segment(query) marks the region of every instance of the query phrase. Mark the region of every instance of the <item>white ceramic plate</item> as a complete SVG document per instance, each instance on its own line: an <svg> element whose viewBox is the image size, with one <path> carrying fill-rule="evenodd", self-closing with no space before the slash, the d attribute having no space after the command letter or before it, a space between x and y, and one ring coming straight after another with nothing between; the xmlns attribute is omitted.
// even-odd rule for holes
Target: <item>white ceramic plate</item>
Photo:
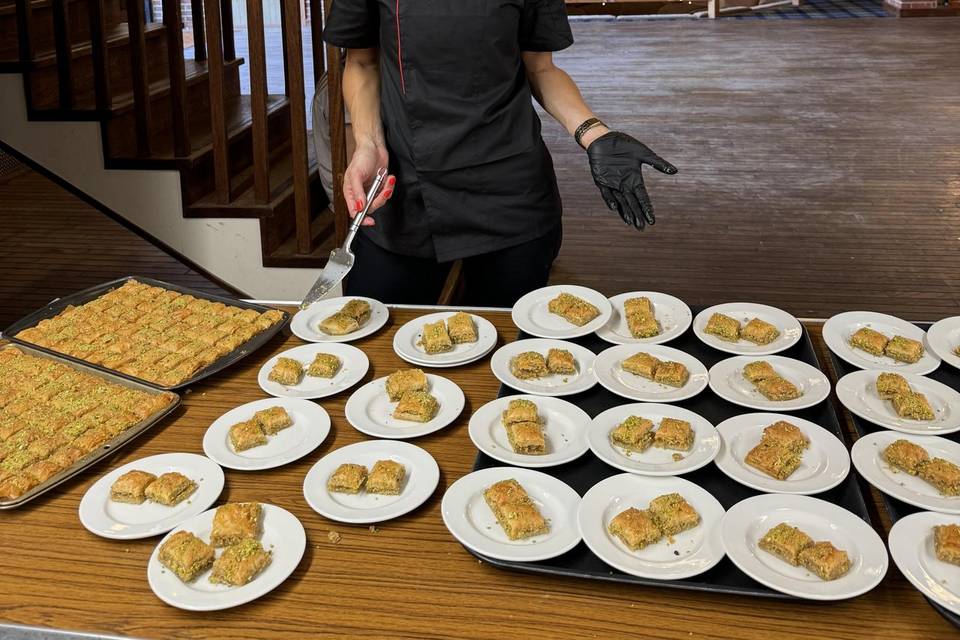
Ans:
<svg viewBox="0 0 960 640"><path fill-rule="evenodd" d="M380 438L403 439L418 437L432 433L449 425L459 416L465 406L465 398L462 390L453 382L445 378L431 374L426 374L429 386L429 391L439 402L439 410L433 419L424 423L396 419L391 416L397 404L389 400L386 391L386 376L370 382L356 390L347 401L345 408L345 418L357 430L368 435Z"/></svg>
<svg viewBox="0 0 960 640"><path fill-rule="evenodd" d="M693 322L694 333L704 343L721 351L733 354L757 356L774 354L785 350L796 344L802 336L803 331L800 323L794 316L780 309L771 306L755 303L735 302L712 306L698 313ZM740 321L742 326L756 317L777 327L781 334L768 345L759 345L744 339L734 342L725 341L716 336L705 332L705 328L709 319L715 313L721 313Z"/></svg>
<svg viewBox="0 0 960 640"><path fill-rule="evenodd" d="M517 301L512 310L512 319L516 326L528 334L543 338L566 339L587 335L606 325L612 314L612 308L608 299L599 292L585 287L573 285L554 285L535 290L523 296ZM569 293L583 299L597 307L600 312L598 316L583 326L576 326L560 316L549 312L548 303L562 293Z"/></svg>
<svg viewBox="0 0 960 640"><path fill-rule="evenodd" d="M160 547L176 531L189 531L208 543L216 509L211 509L188 520L162 539L153 552L148 562L147 573L149 585L158 598L170 605L182 609L196 611L214 611L242 605L266 594L281 584L295 570L303 556L306 544L306 538L303 526L295 516L282 508L264 503L261 542L264 548L272 552L272 561L250 584L236 587L209 582L210 570L202 574L193 582L186 584L159 562L158 556ZM222 554L222 549L217 549L217 555Z"/></svg>
<svg viewBox="0 0 960 640"><path fill-rule="evenodd" d="M558 556L575 547L580 540L576 516L581 497L570 487L556 478L535 470L512 467L494 467L473 472L457 480L445 492L441 505L443 521L451 533L461 544L479 554L501 560L530 562L544 560ZM514 541L508 538L484 499L483 492L497 481L515 479L521 484L549 524L549 531L541 535Z"/></svg>
<svg viewBox="0 0 960 640"><path fill-rule="evenodd" d="M808 495L826 491L840 484L848 475L850 468L850 457L843 442L827 430L814 423L794 416L772 413L751 413L733 417L716 426L723 443L715 462L718 468L732 479L754 489L770 493L782 493ZM789 422L800 428L810 441L810 445L803 453L801 465L785 480L778 480L747 464L744 460L747 454L761 439L764 428L780 420Z"/></svg>
<svg viewBox="0 0 960 640"><path fill-rule="evenodd" d="M801 361L780 356L764 356L763 359L771 364L779 375L796 385L803 394L794 400L780 401L767 400L743 375L743 366L758 359L752 356L735 356L718 362L709 370L710 387L718 396L738 405L763 411L789 411L802 409L814 406L827 399L830 391L830 383L825 374L818 369Z"/></svg>
<svg viewBox="0 0 960 640"><path fill-rule="evenodd" d="M905 433L921 435L941 435L960 431L960 393L937 381L915 374L902 374L914 390L924 394L934 411L935 419L928 421L902 418L896 413L891 400L881 398L877 392L875 382L881 371L877 370L862 370L848 373L838 381L836 388L837 397L846 408L856 415L874 424Z"/></svg>
<svg viewBox="0 0 960 640"><path fill-rule="evenodd" d="M610 320L595 332L599 338L615 344L662 344L679 337L688 329L692 321L692 313L688 305L678 298L664 293L645 291L639 291L620 294L609 299L612 309ZM649 298L654 306L655 315L661 327L661 334L648 338L634 338L628 327L623 310L624 300L643 296Z"/></svg>
<svg viewBox="0 0 960 640"><path fill-rule="evenodd" d="M423 504L433 493L439 483L439 468L433 457L425 450L412 444L393 440L375 440L361 442L339 448L320 459L308 472L304 481L303 490L306 501L315 511L332 520L349 523L372 523L386 521L408 513ZM364 490L357 494L329 492L325 486L331 474L343 463L361 464L371 471L377 460L392 460L403 465L406 472L400 495L384 495L368 493Z"/></svg>
<svg viewBox="0 0 960 640"><path fill-rule="evenodd" d="M219 497L224 485L224 475L222 469L213 461L203 456L189 453L171 453L152 456L128 463L106 474L91 485L82 498L79 509L79 518L84 527L94 534L107 538L124 540L144 538L165 533L184 521L206 510ZM114 502L110 500L110 490L113 483L122 475L133 470L144 471L158 476L167 472L179 472L198 484L196 491L186 499L177 505L170 507L148 501L139 505Z"/></svg>
<svg viewBox="0 0 960 640"><path fill-rule="evenodd" d="M438 354L429 354L419 345L424 324L445 320L454 315L454 312L439 312L418 317L406 323L394 334L393 349L400 358L417 365L431 367L448 367L457 366L478 360L493 350L497 342L497 332L492 323L478 315L471 314L477 330L478 342L455 344L452 351Z"/></svg>
<svg viewBox="0 0 960 640"><path fill-rule="evenodd" d="M727 554L736 566L753 579L773 589L796 597L814 600L840 600L858 596L871 590L880 583L888 568L888 557L884 543L871 526L852 513L834 504L809 496L774 494L762 494L743 500L728 510L721 524L723 543ZM848 554L852 566L847 574L831 581L825 581L802 567L795 567L758 547L758 540L773 527L784 522L801 529L816 541L827 540Z"/></svg>
<svg viewBox="0 0 960 640"><path fill-rule="evenodd" d="M666 580L683 579L703 573L716 565L724 556L720 527L724 512L722 505L708 492L699 486L681 478L669 477L643 477L627 473L609 477L595 485L583 496L577 516L579 529L584 541L595 555L609 565L625 573L639 577ZM617 515L628 508L646 509L652 499L673 492L680 493L700 515L702 521L694 528L661 540L637 551L632 551L618 538L607 531L610 521Z"/></svg>
<svg viewBox="0 0 960 640"><path fill-rule="evenodd" d="M568 462L580 457L588 450L587 433L590 422L590 416L577 406L559 398L528 395L518 395L499 398L487 403L475 411L469 422L469 436L480 451L501 462L529 468L554 466ZM543 424L546 442L546 453L542 455L516 454L508 440L505 428L502 423L502 415L511 400L526 399L536 404Z"/></svg>
<svg viewBox="0 0 960 640"><path fill-rule="evenodd" d="M263 470L281 466L301 458L316 449L329 434L331 422L328 414L321 406L311 401L294 398L268 398L251 402L232 409L213 422L204 435L203 448L206 455L223 467L245 471ZM274 435L269 435L267 444L239 452L235 452L229 441L229 428L236 424L251 419L255 412L275 406L282 406L293 420L293 424Z"/></svg>
<svg viewBox="0 0 960 640"><path fill-rule="evenodd" d="M364 377L369 367L369 360L363 351L350 345L338 343L319 343L299 346L285 351L270 358L261 368L258 374L258 383L265 392L276 397L315 399L331 396L350 388ZM297 385L282 385L267 378L279 357L291 358L301 362L305 370L319 352L335 355L341 359L341 368L332 379L310 376L305 374Z"/></svg>
<svg viewBox="0 0 960 640"><path fill-rule="evenodd" d="M665 404L637 403L617 406L602 412L593 419L587 436L590 448L597 457L615 468L632 473L650 476L666 476L679 475L701 468L714 459L720 448L720 439L713 425L703 417L689 410ZM631 415L647 418L658 425L664 417L669 417L689 421L695 434L695 439L690 451L681 452L652 446L642 453L628 451L612 444L609 438L610 431ZM680 456L679 460L674 459L674 454Z"/></svg>
<svg viewBox="0 0 960 640"><path fill-rule="evenodd" d="M935 552L933 526L950 524L960 525L960 517L928 512L919 512L904 517L896 522L890 530L888 541L891 557L904 576L925 596L955 614L960 616L960 566L937 559Z"/></svg>
<svg viewBox="0 0 960 640"><path fill-rule="evenodd" d="M953 367L960 368L960 356L955 351L960 345L960 316L949 317L933 324L927 331L927 341L926 345L934 354Z"/></svg>
<svg viewBox="0 0 960 640"><path fill-rule="evenodd" d="M912 323L890 315L872 312L854 311L837 314L825 322L822 332L823 338L829 349L839 358L856 367L863 369L883 369L904 373L927 374L937 369L941 360L932 352L926 340L926 332ZM917 362L912 364L904 363L885 356L876 356L851 346L849 341L853 334L862 327L868 327L880 332L890 338L899 335L922 342L925 346L923 357Z"/></svg>
<svg viewBox="0 0 960 640"><path fill-rule="evenodd" d="M321 300L296 313L291 320L291 329L294 334L305 341L318 343L335 343L350 342L370 335L382 328L389 318L388 308L382 303L373 299L360 296L348 296ZM367 322L356 331L343 335L330 335L323 332L318 327L323 320L332 315L351 300L364 300L370 305L371 314Z"/></svg>
<svg viewBox="0 0 960 640"><path fill-rule="evenodd" d="M960 464L960 444L942 437L907 435L890 431L877 431L860 438L851 449L851 458L856 469L868 482L882 492L906 503L920 508L943 513L960 514L960 496L943 496L930 484L918 477L892 467L882 458L881 454L889 444L899 439L904 439L924 447L932 458L939 457Z"/></svg>
<svg viewBox="0 0 960 640"><path fill-rule="evenodd" d="M708 384L708 372L705 366L696 358L680 350L662 345L618 345L607 349L598 354L594 363L595 374L601 385L613 393L632 400L650 402L677 402L695 396L704 390ZM621 366L622 361L639 352L645 352L663 361L675 361L684 364L689 372L689 379L683 387L679 388L668 386L623 370Z"/></svg>
<svg viewBox="0 0 960 640"><path fill-rule="evenodd" d="M526 339L509 343L498 349L491 358L491 367L494 374L501 382L524 393L545 396L564 396L583 392L593 387L597 382L594 372L594 363L596 356L591 350L577 344L560 340L544 339ZM513 375L510 369L510 360L520 353L528 351L537 351L545 357L550 348L564 349L570 351L576 360L578 370L576 374L568 375L552 374L541 378L521 380Z"/></svg>

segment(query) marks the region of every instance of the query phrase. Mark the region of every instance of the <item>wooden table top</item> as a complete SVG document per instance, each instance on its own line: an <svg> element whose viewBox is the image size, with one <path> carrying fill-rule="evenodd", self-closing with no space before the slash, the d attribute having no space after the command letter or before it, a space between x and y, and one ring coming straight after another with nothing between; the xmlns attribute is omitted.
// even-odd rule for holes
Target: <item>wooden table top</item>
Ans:
<svg viewBox="0 0 960 640"><path fill-rule="evenodd" d="M93 536L81 526L76 512L83 493L99 476L120 465L153 454L180 451L202 453L202 436L213 419L239 404L265 397L256 382L257 371L268 356L301 343L287 332L238 365L191 388L178 412L116 455L20 509L0 513L0 622L144 637L231 638L273 638L293 635L432 638L567 637L706 638L940 638L957 633L891 565L887 577L874 591L853 600L827 604L729 596L583 580L557 578L500 570L474 558L447 531L438 512L443 491L454 481L471 470L477 453L466 432L471 412L496 396L499 384L489 370L489 359L441 372L463 388L467 407L454 425L414 441L434 455L441 468L440 485L429 501L415 512L373 528L332 522L310 510L302 494L302 478L320 457L337 448L366 439L346 423L343 410L349 391L320 402L332 417L332 433L318 449L301 460L273 470L249 473L226 470L226 485L220 501L269 501L294 513L305 526L308 542L304 558L292 576L272 593L247 605L219 612L192 613L167 606L152 594L146 579L147 560L158 540L112 541ZM373 336L354 343L368 354L372 366L364 382L384 375L405 364L391 351L394 330L422 312L395 308L386 327ZM485 312L505 341L517 334L506 312ZM340 542L331 542L329 532L339 532Z"/></svg>

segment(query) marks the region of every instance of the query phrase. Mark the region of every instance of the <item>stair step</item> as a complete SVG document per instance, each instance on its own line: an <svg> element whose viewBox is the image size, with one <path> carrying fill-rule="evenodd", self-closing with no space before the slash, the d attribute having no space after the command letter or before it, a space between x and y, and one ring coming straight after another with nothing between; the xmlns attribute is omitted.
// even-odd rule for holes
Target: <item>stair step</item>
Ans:
<svg viewBox="0 0 960 640"><path fill-rule="evenodd" d="M108 55L110 55L109 49L125 45L129 42L128 24L122 23L109 28L107 39ZM56 50L36 52L31 64L33 68L56 65ZM72 44L71 51L71 56L74 60L91 55L92 49L90 40ZM162 23L154 22L145 24L145 36L147 40L163 36L166 27Z"/></svg>
<svg viewBox="0 0 960 640"><path fill-rule="evenodd" d="M322 210L311 223L311 229L315 242L315 249L309 254L301 254L297 252L297 244L295 235L291 234L279 247L272 251L263 253L263 267L309 268L322 268L326 263L330 253L335 246L334 227L334 215L328 206Z"/></svg>
<svg viewBox="0 0 960 640"><path fill-rule="evenodd" d="M206 80L208 76L207 63L188 59L184 61L186 84L189 87ZM111 114L117 115L134 108L134 96L132 90L113 96L111 104ZM170 89L169 78L153 82L149 86L150 99L154 100L169 95ZM242 57L225 62L224 68L239 67L244 61Z"/></svg>

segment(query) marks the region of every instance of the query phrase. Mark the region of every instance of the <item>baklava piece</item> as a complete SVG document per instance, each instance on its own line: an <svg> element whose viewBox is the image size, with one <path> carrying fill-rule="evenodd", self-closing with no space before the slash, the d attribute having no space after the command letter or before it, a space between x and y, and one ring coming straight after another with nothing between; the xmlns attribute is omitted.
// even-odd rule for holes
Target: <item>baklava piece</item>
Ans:
<svg viewBox="0 0 960 640"><path fill-rule="evenodd" d="M905 439L897 439L886 447L881 454L882 458L890 465L911 475L917 475L922 465L929 461L929 454L923 447Z"/></svg>
<svg viewBox="0 0 960 640"><path fill-rule="evenodd" d="M682 363L670 361L666 361L657 365L654 375L654 381L658 383L678 388L682 388L686 384L689 379L689 371Z"/></svg>
<svg viewBox="0 0 960 640"><path fill-rule="evenodd" d="M758 542L759 548L778 557L793 566L800 566L800 555L803 550L813 546L814 542L809 536L798 528L791 526L786 523L780 523L768 531Z"/></svg>
<svg viewBox="0 0 960 640"><path fill-rule="evenodd" d="M110 499L115 502L134 504L142 504L147 498L145 491L147 487L157 479L155 475L150 473L138 470L132 470L120 476L112 485L110 492Z"/></svg>
<svg viewBox="0 0 960 640"><path fill-rule="evenodd" d="M624 312L626 316L634 316L653 317L656 313L652 302L648 297L642 296L641 297L631 298L624 301Z"/></svg>
<svg viewBox="0 0 960 640"><path fill-rule="evenodd" d="M838 549L829 541L819 541L802 550L797 557L802 566L826 581L834 580L846 574L849 570L851 565L848 555L845 551Z"/></svg>
<svg viewBox="0 0 960 640"><path fill-rule="evenodd" d="M546 533L549 529L547 522L522 486L514 479L499 481L487 488L484 492L484 498L505 533L510 540L518 540Z"/></svg>
<svg viewBox="0 0 960 640"><path fill-rule="evenodd" d="M788 380L780 376L776 376L761 380L755 385L763 396L772 401L786 401L795 399L800 397L802 393L798 387Z"/></svg>
<svg viewBox="0 0 960 640"><path fill-rule="evenodd" d="M662 362L655 357L645 352L639 352L621 361L621 368L629 373L653 380L657 368Z"/></svg>
<svg viewBox="0 0 960 640"><path fill-rule="evenodd" d="M334 378L341 367L341 362L340 358L334 355L325 353L318 353L309 366L306 372L308 376L326 378Z"/></svg>
<svg viewBox="0 0 960 640"><path fill-rule="evenodd" d="M215 547L227 547L238 543L247 538L259 538L262 516L262 504L255 502L246 502L244 503L229 503L218 507L213 520L212 530L210 536L210 544Z"/></svg>
<svg viewBox="0 0 960 640"><path fill-rule="evenodd" d="M346 335L359 329L360 325L356 319L341 312L337 312L320 321L319 328L323 333L335 336Z"/></svg>
<svg viewBox="0 0 960 640"><path fill-rule="evenodd" d="M780 420L764 428L762 439L766 441L786 448L799 453L810 446L809 440L799 427L788 422Z"/></svg>
<svg viewBox="0 0 960 640"><path fill-rule="evenodd" d="M947 524L934 526L934 545L936 557L942 561L960 565L960 525L954 524Z"/></svg>
<svg viewBox="0 0 960 640"><path fill-rule="evenodd" d="M271 552L264 549L260 541L248 538L226 548L221 555L214 561L210 579L211 583L241 586L250 583L271 561Z"/></svg>
<svg viewBox="0 0 960 640"><path fill-rule="evenodd" d="M254 413L252 420L257 422L265 433L269 435L274 435L284 429L293 425L293 419L282 406L273 406Z"/></svg>
<svg viewBox="0 0 960 640"><path fill-rule="evenodd" d="M515 453L526 455L542 455L546 453L545 442L545 438L542 425L538 422L517 422L505 426L509 442Z"/></svg>
<svg viewBox="0 0 960 640"><path fill-rule="evenodd" d="M285 357L280 357L268 375L268 379L283 385L295 385L299 383L303 375L303 366L299 361Z"/></svg>
<svg viewBox="0 0 960 640"><path fill-rule="evenodd" d="M423 391L411 391L404 394L397 405L392 414L395 419L402 420L420 422L429 422L436 414L439 408L439 403L430 393Z"/></svg>
<svg viewBox="0 0 960 640"><path fill-rule="evenodd" d="M478 342L478 335L475 323L471 314L464 312L458 312L447 319L447 327L449 335L453 343L457 344Z"/></svg>
<svg viewBox="0 0 960 640"><path fill-rule="evenodd" d="M895 410L898 416L915 420L929 421L935 418L934 412L925 395L919 392L912 391L903 393L893 396L892 402Z"/></svg>
<svg viewBox="0 0 960 640"><path fill-rule="evenodd" d="M442 319L436 322L425 324L422 330L421 339L421 344L424 350L428 354L435 354L447 352L453 350L453 342L445 324Z"/></svg>
<svg viewBox="0 0 960 640"><path fill-rule="evenodd" d="M232 447L235 452L241 452L249 449L267 444L268 440L263 428L258 421L252 419L235 424L231 426L228 432L228 437Z"/></svg>
<svg viewBox="0 0 960 640"><path fill-rule="evenodd" d="M655 447L680 451L688 451L691 447L694 441L694 432L691 426L690 422L673 418L666 417L661 420L661 422L654 435L653 444Z"/></svg>
<svg viewBox="0 0 960 640"><path fill-rule="evenodd" d="M161 475L152 483L147 486L145 490L146 498L154 502L167 506L175 506L192 494L198 487L197 483L179 472L168 472Z"/></svg>
<svg viewBox="0 0 960 640"><path fill-rule="evenodd" d="M630 507L613 518L608 525L608 532L620 539L630 550L635 551L639 550L658 541L663 535L651 516L649 512Z"/></svg>
<svg viewBox="0 0 960 640"><path fill-rule="evenodd" d="M777 375L772 365L768 361L762 360L747 363L743 369L743 376L751 383L756 384L760 381L765 379L774 377Z"/></svg>
<svg viewBox="0 0 960 640"><path fill-rule="evenodd" d="M650 502L648 509L655 523L664 535L671 536L696 527L700 522L700 517L696 510L678 493L670 493L658 497Z"/></svg>
<svg viewBox="0 0 960 640"><path fill-rule="evenodd" d="M37 480L25 473L13 475L0 482L0 501L15 500L23 495L31 489L39 484Z"/></svg>
<svg viewBox="0 0 960 640"><path fill-rule="evenodd" d="M643 316L635 314L630 314L625 316L628 329L634 338L648 338L656 336L661 333L661 326L654 316Z"/></svg>
<svg viewBox="0 0 960 640"><path fill-rule="evenodd" d="M214 548L204 542L192 533L185 531L178 531L172 535L160 546L158 558L162 565L171 570L181 581L188 583L194 580L214 563L215 555Z"/></svg>
<svg viewBox="0 0 960 640"><path fill-rule="evenodd" d="M920 465L919 470L919 476L924 480L936 488L939 493L946 496L960 496L960 468L954 463L944 459L936 457Z"/></svg>
<svg viewBox="0 0 960 640"><path fill-rule="evenodd" d="M889 400L902 393L907 393L911 391L908 381L904 377L899 374L893 373L880 373L877 378L876 383L876 390L881 398Z"/></svg>
<svg viewBox="0 0 960 640"><path fill-rule="evenodd" d="M532 351L528 351L517 354L510 361L510 365L511 373L517 378L522 380L538 378L546 376L549 372L547 368L546 360L542 354Z"/></svg>
<svg viewBox="0 0 960 640"><path fill-rule="evenodd" d="M741 338L759 345L768 345L779 337L780 333L777 327L758 318L753 318L743 327L740 333Z"/></svg>
<svg viewBox="0 0 960 640"><path fill-rule="evenodd" d="M507 408L502 415L502 422L505 426L516 423L527 422L540 422L537 406L533 401L526 399L512 399L508 404Z"/></svg>
<svg viewBox="0 0 960 640"><path fill-rule="evenodd" d="M577 326L584 326L598 316L601 313L597 307L583 299L568 293L563 293L548 302L548 310L552 313L559 315L569 322Z"/></svg>
<svg viewBox="0 0 960 640"><path fill-rule="evenodd" d="M546 365L549 372L554 374L569 375L575 374L577 370L576 360L569 350L552 348L547 351Z"/></svg>
<svg viewBox="0 0 960 640"><path fill-rule="evenodd" d="M399 495L401 491L402 485L405 475L405 468L403 464L388 459L386 460L380 460L375 463L368 476L366 483L366 491L369 493L387 495Z"/></svg>
<svg viewBox="0 0 960 640"><path fill-rule="evenodd" d="M337 467L333 474L328 478L327 485L327 489L331 492L354 494L359 493L367 479L368 473L365 466L353 463L343 463Z"/></svg>
<svg viewBox="0 0 960 640"><path fill-rule="evenodd" d="M797 452L774 442L763 439L748 452L744 460L749 465L778 480L784 481L801 465L801 455Z"/></svg>
<svg viewBox="0 0 960 640"><path fill-rule="evenodd" d="M850 337L850 344L854 347L876 356L883 356L889 339L883 334L875 330L868 327L861 327Z"/></svg>
<svg viewBox="0 0 960 640"><path fill-rule="evenodd" d="M365 324L369 319L371 315L371 306L367 301L360 299L353 299L348 302L340 309L339 313L352 318L361 326Z"/></svg>
<svg viewBox="0 0 960 640"><path fill-rule="evenodd" d="M735 342L739 340L741 329L740 322L735 319L721 313L714 313L709 319L704 329L705 333L717 336L719 338L726 341Z"/></svg>
<svg viewBox="0 0 960 640"><path fill-rule="evenodd" d="M426 391L428 388L428 381L425 373L420 369L406 369L404 370L397 370L388 377L386 383L386 389L389 400L395 402L400 400L404 393L412 391Z"/></svg>
<svg viewBox="0 0 960 640"><path fill-rule="evenodd" d="M612 444L627 450L637 452L643 452L652 445L654 438L654 423L647 419L636 416L630 416L610 431L609 437Z"/></svg>
<svg viewBox="0 0 960 640"><path fill-rule="evenodd" d="M923 344L919 341L896 335L887 343L883 353L888 356L898 361L911 364L915 363L921 359L924 353L924 349Z"/></svg>

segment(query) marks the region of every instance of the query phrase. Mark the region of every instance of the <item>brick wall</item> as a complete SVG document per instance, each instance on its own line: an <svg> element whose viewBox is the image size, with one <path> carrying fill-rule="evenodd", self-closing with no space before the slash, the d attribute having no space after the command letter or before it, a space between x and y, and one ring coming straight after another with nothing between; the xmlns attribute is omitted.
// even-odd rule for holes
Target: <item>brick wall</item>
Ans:
<svg viewBox="0 0 960 640"><path fill-rule="evenodd" d="M185 31L192 31L192 12L190 0L181 0L181 14L184 25ZM153 12L154 21L159 22L163 20L162 0L151 0Z"/></svg>

